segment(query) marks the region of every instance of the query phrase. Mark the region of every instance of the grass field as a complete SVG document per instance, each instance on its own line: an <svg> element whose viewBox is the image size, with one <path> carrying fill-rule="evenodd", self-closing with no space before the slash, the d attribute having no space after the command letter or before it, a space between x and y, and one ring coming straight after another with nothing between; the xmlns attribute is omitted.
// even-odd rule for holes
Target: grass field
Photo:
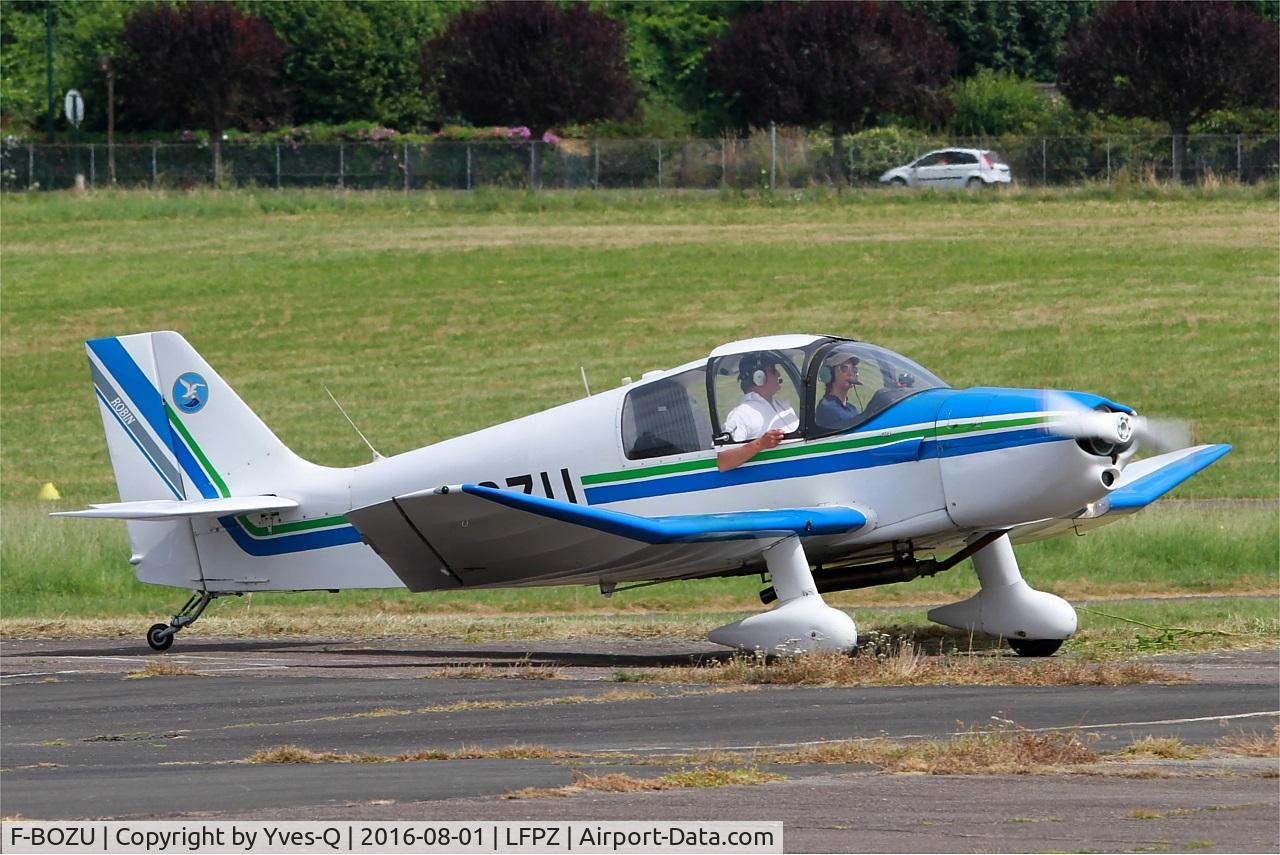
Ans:
<svg viewBox="0 0 1280 855"><path fill-rule="evenodd" d="M944 195L883 193L745 197L731 194L571 193L401 194L269 191L5 196L0 237L0 605L5 617L92 612L151 614L171 608L176 594L132 582L121 525L49 520L34 500L41 483L52 480L72 507L116 496L81 344L85 338L172 327L182 332L293 449L320 463L350 466L368 454L323 393L327 384L383 454L398 452L579 397L583 365L596 391L629 376L695 359L726 340L784 331L833 332L873 341L908 354L956 386L991 385L1071 388L1099 392L1147 413L1188 418L1199 441L1231 442L1236 450L1176 492L1183 499L1278 496L1280 265L1276 186L1205 191L1144 188ZM1278 536L1275 508L1267 505L1234 511L1181 510L1142 517L1095 534L1026 548L1031 581L1075 594L1275 590ZM649 589L623 608L744 608L756 590L752 579ZM587 607L598 595L576 590L480 594L484 610L561 612ZM847 595L849 605L899 602L972 587L972 574L964 566L936 580ZM432 608L466 610L471 599L433 599Z"/></svg>

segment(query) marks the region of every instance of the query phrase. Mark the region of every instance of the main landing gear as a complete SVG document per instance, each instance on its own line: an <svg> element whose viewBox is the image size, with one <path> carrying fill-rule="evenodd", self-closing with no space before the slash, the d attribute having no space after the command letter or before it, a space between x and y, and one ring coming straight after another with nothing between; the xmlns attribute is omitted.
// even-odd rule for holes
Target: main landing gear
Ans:
<svg viewBox="0 0 1280 855"><path fill-rule="evenodd" d="M964 601L932 609L928 613L928 619L947 626L1007 639L1011 648L1020 656L1041 657L1052 655L1077 628L1077 615L1069 603L1053 594L1032 589L1024 580L1019 570L1009 538L1006 534L975 553L972 559L981 587L978 593Z"/></svg>
<svg viewBox="0 0 1280 855"><path fill-rule="evenodd" d="M849 652L857 644L856 626L848 614L826 605L816 587L808 561L799 538L793 535L766 550L764 556L778 599L777 605L772 610L715 629L708 636L712 642L730 647L769 654L781 654L826 651Z"/></svg>
<svg viewBox="0 0 1280 855"><path fill-rule="evenodd" d="M169 624L159 623L152 625L147 632L146 639L152 650L163 651L172 646L175 634L180 630L194 623L212 600L217 598L221 594L207 591L195 591L177 615L172 618Z"/></svg>

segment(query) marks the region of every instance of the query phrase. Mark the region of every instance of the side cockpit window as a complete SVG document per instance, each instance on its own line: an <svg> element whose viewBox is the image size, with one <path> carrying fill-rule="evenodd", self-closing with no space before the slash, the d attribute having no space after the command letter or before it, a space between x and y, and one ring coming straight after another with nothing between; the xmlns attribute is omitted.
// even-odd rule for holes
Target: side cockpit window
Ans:
<svg viewBox="0 0 1280 855"><path fill-rule="evenodd" d="M698 367L677 375L641 384L626 394L622 414L622 440L627 459L637 460L683 454L712 448L712 433L707 404L705 367Z"/></svg>

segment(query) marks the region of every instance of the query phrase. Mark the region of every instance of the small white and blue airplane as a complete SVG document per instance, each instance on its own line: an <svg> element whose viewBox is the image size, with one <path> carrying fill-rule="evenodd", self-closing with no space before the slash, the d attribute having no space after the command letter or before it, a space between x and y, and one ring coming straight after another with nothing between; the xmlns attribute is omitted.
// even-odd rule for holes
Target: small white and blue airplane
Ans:
<svg viewBox="0 0 1280 855"><path fill-rule="evenodd" d="M662 580L769 574L761 599L772 609L713 630L709 640L729 647L773 653L853 649L858 638L852 618L824 602L822 593L900 582L934 574L971 558L981 587L970 599L930 610L930 621L1007 640L1019 655L1049 656L1077 629L1075 610L1060 597L1030 588L1020 573L1011 544L1088 530L1131 515L1230 451L1230 445L1196 445L1138 459L1139 444L1167 445L1160 424L1140 418L1127 406L1087 393L1003 388L954 389L904 355L864 342L826 335L780 335L727 343L702 359L549 410L359 466L338 469L310 463L288 449L180 334L164 331L90 340L85 344L121 500L64 515L126 520L138 580L194 591L180 613L146 633L151 648L165 651L216 597L247 592L407 587L411 591L592 584L604 594ZM731 469L717 459L744 446L717 428L771 364L785 387L771 399L775 409L792 408L785 433ZM845 408L848 423L823 426L816 414L834 367L854 357L860 371Z"/></svg>

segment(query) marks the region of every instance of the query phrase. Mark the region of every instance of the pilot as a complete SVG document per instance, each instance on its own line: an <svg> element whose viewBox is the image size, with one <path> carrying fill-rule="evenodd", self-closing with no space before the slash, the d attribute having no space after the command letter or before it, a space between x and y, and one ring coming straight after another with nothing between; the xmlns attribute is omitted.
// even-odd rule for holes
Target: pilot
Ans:
<svg viewBox="0 0 1280 855"><path fill-rule="evenodd" d="M816 408L815 421L820 428L833 431L842 430L852 425L860 414L858 408L848 402L849 393L853 386L860 385L858 367L860 360L846 351L840 351L828 357L819 371L819 378L825 385L825 393Z"/></svg>
<svg viewBox="0 0 1280 855"><path fill-rule="evenodd" d="M744 394L737 405L728 415L723 426L734 442L744 443L719 453L717 463L720 471L728 471L743 464L762 451L776 447L786 434L799 428L799 419L792 407L784 400L774 400L782 385L777 358L765 353L752 353L744 356L739 362L738 379Z"/></svg>

